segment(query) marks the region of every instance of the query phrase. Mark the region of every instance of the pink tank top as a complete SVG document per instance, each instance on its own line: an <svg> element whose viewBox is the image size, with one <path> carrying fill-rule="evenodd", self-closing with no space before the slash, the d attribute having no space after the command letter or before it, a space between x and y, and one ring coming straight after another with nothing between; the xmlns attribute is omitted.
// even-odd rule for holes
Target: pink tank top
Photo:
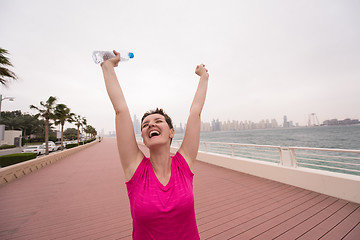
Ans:
<svg viewBox="0 0 360 240"><path fill-rule="evenodd" d="M156 177L149 158L144 157L131 179L126 184L130 203L131 213L133 220L133 239L155 239L159 240L164 239L168 240L173 239L184 239L191 240L200 239L196 223L194 206L193 187L193 175L186 161L180 153L176 153L176 155L172 157L171 176L167 185L163 186Z"/></svg>

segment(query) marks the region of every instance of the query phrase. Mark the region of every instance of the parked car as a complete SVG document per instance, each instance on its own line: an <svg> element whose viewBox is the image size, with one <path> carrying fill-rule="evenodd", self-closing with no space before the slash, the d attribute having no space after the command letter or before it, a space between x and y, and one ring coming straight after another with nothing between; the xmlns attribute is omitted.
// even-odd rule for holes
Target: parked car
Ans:
<svg viewBox="0 0 360 240"><path fill-rule="evenodd" d="M55 142L56 146L57 146L57 150L61 150L61 141L57 141L59 142ZM66 143L64 140L63 145L63 149L67 148L66 147Z"/></svg>
<svg viewBox="0 0 360 240"><path fill-rule="evenodd" d="M30 146L26 146L22 151L22 152L26 153L30 152L37 153L37 155L45 154L46 150L44 146L42 145L28 145Z"/></svg>
<svg viewBox="0 0 360 240"><path fill-rule="evenodd" d="M48 141L48 144L49 152L52 152L57 150L57 147L53 141ZM46 143L43 143L42 146L44 146L46 149Z"/></svg>

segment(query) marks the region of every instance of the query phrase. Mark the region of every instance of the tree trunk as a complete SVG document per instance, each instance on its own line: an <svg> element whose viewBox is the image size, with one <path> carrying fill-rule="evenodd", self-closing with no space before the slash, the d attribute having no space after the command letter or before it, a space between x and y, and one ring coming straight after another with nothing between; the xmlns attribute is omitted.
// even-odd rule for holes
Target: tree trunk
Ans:
<svg viewBox="0 0 360 240"><path fill-rule="evenodd" d="M79 146L79 131L80 126L79 125L77 130L78 130L77 132L78 144Z"/></svg>
<svg viewBox="0 0 360 240"><path fill-rule="evenodd" d="M64 124L61 124L61 152L63 149L63 132Z"/></svg>
<svg viewBox="0 0 360 240"><path fill-rule="evenodd" d="M49 119L45 119L45 139L46 151L45 155L48 155L49 154L48 141L49 131L48 133L49 123Z"/></svg>

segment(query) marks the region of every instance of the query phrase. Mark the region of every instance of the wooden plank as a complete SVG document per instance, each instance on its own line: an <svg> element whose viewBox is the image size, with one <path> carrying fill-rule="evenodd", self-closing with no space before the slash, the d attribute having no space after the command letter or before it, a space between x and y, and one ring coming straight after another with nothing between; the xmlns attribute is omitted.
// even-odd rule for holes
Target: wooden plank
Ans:
<svg viewBox="0 0 360 240"><path fill-rule="evenodd" d="M306 208L298 208L297 210L293 209L290 211L285 212L278 216L272 219L268 222L266 228L262 223L262 230L259 230L259 234L254 239L273 239L281 235L285 232L306 221L312 217L316 215L323 210L334 204L337 200L337 199L330 197L324 199L324 201L319 202L316 204L312 204ZM306 231L312 228L311 227L307 228L303 226L302 231Z"/></svg>
<svg viewBox="0 0 360 240"><path fill-rule="evenodd" d="M286 203L290 202L294 203L295 199L299 199L303 200L304 195L306 197L306 191L295 192L297 191L291 191L286 194L279 194L277 198L270 199L264 198L259 198L255 201L250 199L244 203L239 203L239 207L234 208L231 212L227 212L226 215L216 215L212 216L213 218L204 223L198 222L199 230L203 235L205 237L213 235L221 231L228 230L234 227L238 226L242 224L246 224L246 226L250 227L253 225L248 226L248 222L258 217L262 217L264 214L282 206L286 206Z"/></svg>
<svg viewBox="0 0 360 240"><path fill-rule="evenodd" d="M327 231L326 235L322 238L326 240L329 239L342 239L349 234L349 232L353 230L355 227L359 225L360 221L360 208L358 204L350 203L347 205L347 209L348 207L350 213L341 221L333 228L328 232ZM360 235L357 235L358 239L360 239ZM352 212L351 209L355 209Z"/></svg>
<svg viewBox="0 0 360 240"><path fill-rule="evenodd" d="M327 218L319 224L310 230L308 231L304 231L304 234L301 235L300 239L317 239L322 238L328 236L332 236L327 234L330 232L342 221L357 208L359 207L359 205L354 203L346 203L345 205L336 211L335 211ZM346 232L350 231L348 227L341 224L341 227L344 227ZM341 229L337 229L341 231L343 230ZM338 238L332 238L335 239L340 239Z"/></svg>
<svg viewBox="0 0 360 240"><path fill-rule="evenodd" d="M279 223L275 218L279 216L285 212L289 212L293 213L299 211L319 202L324 200L326 197L322 195L314 193L312 193L302 198L295 198L294 200L290 201L283 207L279 205L278 207L270 207L267 211L260 214L246 222L242 222L228 229L224 229L224 231L220 233L216 234L214 239L227 239L233 237L240 239L247 239L255 237L260 233L265 231L274 225Z"/></svg>
<svg viewBox="0 0 360 240"><path fill-rule="evenodd" d="M347 201L337 199L334 203L322 209L312 216L292 228L288 229L287 231L283 231L282 233L278 235L276 239L283 240L291 239L295 239L299 237L305 233L305 232L309 231L314 228L326 219L330 217L333 213L337 211L343 207L347 204Z"/></svg>
<svg viewBox="0 0 360 240"><path fill-rule="evenodd" d="M344 240L359 240L360 236L360 221L344 238Z"/></svg>

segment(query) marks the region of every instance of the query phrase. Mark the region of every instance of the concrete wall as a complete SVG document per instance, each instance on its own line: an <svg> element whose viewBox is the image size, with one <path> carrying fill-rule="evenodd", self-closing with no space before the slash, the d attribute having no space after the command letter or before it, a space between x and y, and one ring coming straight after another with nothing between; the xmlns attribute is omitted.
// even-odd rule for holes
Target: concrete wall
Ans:
<svg viewBox="0 0 360 240"><path fill-rule="evenodd" d="M5 184L11 181L33 172L64 158L75 153L93 145L94 144L98 143L98 141L93 141L93 142L83 145L69 149L66 149L62 151L53 153L49 155L41 157L35 159L9 166L8 167L0 168L0 185Z"/></svg>

